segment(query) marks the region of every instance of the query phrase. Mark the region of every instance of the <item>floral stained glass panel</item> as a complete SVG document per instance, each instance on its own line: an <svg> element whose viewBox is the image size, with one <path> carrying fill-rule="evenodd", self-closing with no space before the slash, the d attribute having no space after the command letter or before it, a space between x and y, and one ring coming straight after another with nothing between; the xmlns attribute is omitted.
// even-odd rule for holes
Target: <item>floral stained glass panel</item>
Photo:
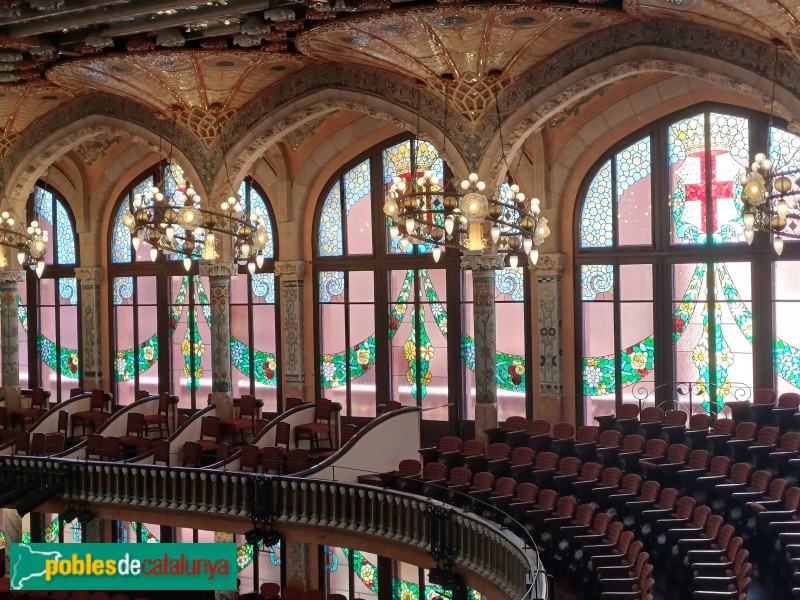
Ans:
<svg viewBox="0 0 800 600"><path fill-rule="evenodd" d="M774 328L775 336L773 342L774 361L776 374L776 388L778 393L791 392L800 393L800 329L796 325L797 314L800 309L800 278L796 277L800 269L800 261L780 261L775 263L773 268L774 278Z"/></svg>

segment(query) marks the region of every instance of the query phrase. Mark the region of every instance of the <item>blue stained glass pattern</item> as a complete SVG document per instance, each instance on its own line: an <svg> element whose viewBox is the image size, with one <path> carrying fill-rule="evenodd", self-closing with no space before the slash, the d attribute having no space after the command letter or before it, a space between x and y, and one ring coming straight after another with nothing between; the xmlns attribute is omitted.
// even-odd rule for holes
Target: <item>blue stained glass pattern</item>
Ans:
<svg viewBox="0 0 800 600"><path fill-rule="evenodd" d="M112 263L123 263L132 262L134 257L132 248L130 231L124 226L123 221L125 215L130 213L130 208L132 196L136 194L143 194L155 184L152 176L147 178L134 187L131 194L123 199L120 204L113 227L112 238Z"/></svg>
<svg viewBox="0 0 800 600"><path fill-rule="evenodd" d="M252 276L252 292L255 297L260 299L267 304L275 304L275 277L273 273L264 273L262 274L257 274Z"/></svg>
<svg viewBox="0 0 800 600"><path fill-rule="evenodd" d="M113 227L112 238L112 263L124 263L131 262L133 258L133 252L130 231L123 225L123 220L127 214L130 214L130 200L127 195L120 204Z"/></svg>
<svg viewBox="0 0 800 600"><path fill-rule="evenodd" d="M650 155L651 157L650 138L647 137L633 144L616 155L617 198L621 198L625 191L632 185L644 178L650 175L651 168Z"/></svg>
<svg viewBox="0 0 800 600"><path fill-rule="evenodd" d="M264 219L269 239L264 249L264 256L267 258L274 258L274 235L271 220L269 217L270 214L265 201L255 188L251 186L249 195L250 209L251 211L262 215Z"/></svg>
<svg viewBox="0 0 800 600"><path fill-rule="evenodd" d="M57 251L57 258L58 264L65 265L76 264L76 248L74 231L66 209L63 205L60 200L56 199L56 223L57 233L56 237Z"/></svg>
<svg viewBox="0 0 800 600"><path fill-rule="evenodd" d="M319 221L318 240L318 250L319 256L340 256L343 254L342 223L342 215L340 198L341 190L338 180L332 187L324 201Z"/></svg>
<svg viewBox="0 0 800 600"><path fill-rule="evenodd" d="M692 151L705 150L705 128L703 115L699 114L682 120L675 123L669 128L668 137L668 146L669 164L672 165L686 158Z"/></svg>
<svg viewBox="0 0 800 600"><path fill-rule="evenodd" d="M581 265L581 286L582 300L586 301L603 300L609 300L613 298L614 276L614 270L613 265Z"/></svg>
<svg viewBox="0 0 800 600"><path fill-rule="evenodd" d="M56 245L55 264L69 265L76 263L76 248L74 231L67 210L59 199L54 197L52 193L36 185L34 196L34 211L36 220L48 224L51 235L51 242ZM54 220L53 207L55 202L56 214ZM48 227L43 224L43 229Z"/></svg>
<svg viewBox="0 0 800 600"><path fill-rule="evenodd" d="M580 232L581 248L596 248L611 247L613 243L612 226L613 211L612 206L612 193L611 160L603 164L589 186L582 209L580 225Z"/></svg>
<svg viewBox="0 0 800 600"><path fill-rule="evenodd" d="M346 214L349 214L354 205L370 193L370 161L366 160L349 171L344 175L345 197L345 208Z"/></svg>
<svg viewBox="0 0 800 600"><path fill-rule="evenodd" d="M501 269L495 271L495 282L497 299L501 300L503 296L508 296L512 301L519 302L524 301L525 292L524 287L524 283L523 268L512 269L507 268Z"/></svg>
<svg viewBox="0 0 800 600"><path fill-rule="evenodd" d="M344 291L344 272L338 271L321 271L319 274L319 303L341 302Z"/></svg>
<svg viewBox="0 0 800 600"><path fill-rule="evenodd" d="M59 292L62 299L67 300L70 305L77 306L78 292L77 280L74 278L59 278Z"/></svg>
<svg viewBox="0 0 800 600"><path fill-rule="evenodd" d="M791 172L796 173L800 172L800 136L777 128L770 128L770 147L769 156L772 161L775 172ZM800 221L791 217L795 211L790 211L787 221L787 228L791 231L800 231ZM800 190L795 177L790 177L794 182L791 188L796 201ZM785 237L784 242L792 243L792 238Z"/></svg>
<svg viewBox="0 0 800 600"><path fill-rule="evenodd" d="M131 299L133 294L133 287L134 281L133 277L115 277L113 284L113 299L114 305L122 305L127 300Z"/></svg>

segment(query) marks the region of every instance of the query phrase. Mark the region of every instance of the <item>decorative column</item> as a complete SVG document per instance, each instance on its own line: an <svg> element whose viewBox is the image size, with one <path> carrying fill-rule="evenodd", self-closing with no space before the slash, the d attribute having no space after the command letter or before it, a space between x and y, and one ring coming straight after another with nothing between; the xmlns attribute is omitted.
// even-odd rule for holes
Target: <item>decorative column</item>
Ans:
<svg viewBox="0 0 800 600"><path fill-rule="evenodd" d="M237 590L233 591L229 590L218 590L214 592L214 600L235 600L239 595L240 591L245 594L246 590ZM214 543L235 543L235 538L234 534L225 532L215 532L214 537ZM257 549L254 551L257 553ZM251 589L246 591L252 591Z"/></svg>
<svg viewBox="0 0 800 600"><path fill-rule="evenodd" d="M18 283L25 281L25 272L20 270L0 271L0 348L2 355L2 390L1 394L5 399L5 404L9 413L20 408L19 367L19 338L18 334L19 318L17 299L18 295Z"/></svg>
<svg viewBox="0 0 800 600"><path fill-rule="evenodd" d="M540 389L538 401L534 405L534 415L538 418L546 418L552 421L560 420L564 417L563 408L562 347L561 286L565 255L557 253L541 255L535 270L537 283L540 362Z"/></svg>
<svg viewBox="0 0 800 600"><path fill-rule="evenodd" d="M10 571L9 555L10 553L10 545L14 543L20 543L22 540L22 520L15 509L3 509L3 524L5 544L5 572L9 577Z"/></svg>
<svg viewBox="0 0 800 600"><path fill-rule="evenodd" d="M304 341L305 336L303 307L304 303L304 278L307 264L303 261L276 261L275 266L275 275L280 279L281 341L281 362L280 369L284 396L305 398Z"/></svg>
<svg viewBox="0 0 800 600"><path fill-rule="evenodd" d="M103 387L101 327L101 286L104 270L100 267L81 267L75 269L75 275L80 284L80 297L82 328L82 344L79 362L81 367L82 387L87 390Z"/></svg>
<svg viewBox="0 0 800 600"><path fill-rule="evenodd" d="M473 270L473 334L475 345L475 368L476 392L475 421L475 439L487 441L483 430L497 426L496 336L495 297L495 270L504 268L503 256L489 255L464 253L461 260L461 268Z"/></svg>
<svg viewBox="0 0 800 600"><path fill-rule="evenodd" d="M221 418L231 418L233 414L233 407L231 373L230 340L230 279L238 273L237 265L229 263L200 263L200 275L209 277L210 286L211 340L212 362L212 391L209 397L209 403L217 405L217 415Z"/></svg>

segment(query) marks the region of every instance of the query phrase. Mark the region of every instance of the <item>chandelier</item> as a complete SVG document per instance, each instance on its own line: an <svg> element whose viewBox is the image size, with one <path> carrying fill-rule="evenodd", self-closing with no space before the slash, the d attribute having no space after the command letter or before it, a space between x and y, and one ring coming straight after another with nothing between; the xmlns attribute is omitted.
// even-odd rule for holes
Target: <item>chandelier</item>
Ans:
<svg viewBox="0 0 800 600"><path fill-rule="evenodd" d="M794 170L781 171L774 169L773 162L762 152L755 156L749 171L740 172L741 193L743 217L745 229L744 235L748 244L752 243L755 231L761 231L773 235L773 247L778 256L783 252L784 238L800 239L800 216L797 199L799 193L798 186L800 171Z"/></svg>
<svg viewBox="0 0 800 600"><path fill-rule="evenodd" d="M448 248L475 253L499 254L505 256L509 267L517 269L520 253L524 252L532 264L536 265L539 255L538 248L550 234L548 220L540 215L540 202L538 198L528 199L515 183L511 182L506 191L499 190L492 196L485 195L486 185L475 172L459 183L461 188L453 194L446 194L438 177L429 169L417 172L412 163L412 172L408 182L401 175L393 177L383 209L390 222L390 235L404 251L412 244L430 245L434 260L438 262L443 251Z"/></svg>
<svg viewBox="0 0 800 600"><path fill-rule="evenodd" d="M36 220L31 221L30 225L24 229L18 225L15 219L6 210L0 213L0 245L16 251L17 260L21 266L27 266L36 271L37 276L41 278L45 265L44 258L47 246L49 235L48 231L42 229Z"/></svg>
<svg viewBox="0 0 800 600"><path fill-rule="evenodd" d="M217 247L223 242L222 235L231 238L233 246L233 259L240 264L246 264L251 275L263 265L265 248L269 240L266 217L259 212L247 213L243 210L242 199L234 195L220 203L218 208L209 207L187 181L170 195L165 194L155 186L143 194L135 194L133 201L133 212L125 215L122 222L131 231L133 247L137 250L144 241L151 245L150 256L154 263L161 252L171 255L183 256L183 264L187 271L191 270L193 260L198 259L213 261L219 258Z"/></svg>

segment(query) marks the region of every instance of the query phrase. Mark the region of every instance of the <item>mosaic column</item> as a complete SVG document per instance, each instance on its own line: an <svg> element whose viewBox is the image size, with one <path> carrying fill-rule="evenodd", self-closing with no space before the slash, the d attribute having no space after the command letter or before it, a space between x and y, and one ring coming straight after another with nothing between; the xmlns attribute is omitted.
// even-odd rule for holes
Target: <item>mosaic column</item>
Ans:
<svg viewBox="0 0 800 600"><path fill-rule="evenodd" d="M102 267L81 267L75 269L75 275L80 284L81 297L80 304L80 311L82 323L82 342L79 362L81 367L82 387L88 390L103 387L102 380L102 355L101 328L101 287L103 272Z"/></svg>
<svg viewBox="0 0 800 600"><path fill-rule="evenodd" d="M212 391L209 397L209 403L217 405L217 415L221 418L231 418L233 414L230 344L230 288L231 278L237 274L238 270L236 264L224 263L200 263L200 276L208 276L210 285L210 295L212 370Z"/></svg>
<svg viewBox="0 0 800 600"><path fill-rule="evenodd" d="M304 261L276 261L275 266L275 275L279 277L280 285L281 337L281 364L280 369L282 378L283 394L287 397L304 397L305 393L304 346L304 316L303 312L304 296L304 280L306 265Z"/></svg>
<svg viewBox="0 0 800 600"><path fill-rule="evenodd" d="M229 590L223 591L218 590L214 592L214 600L235 600L239 595L239 591L233 591ZM235 537L233 533L219 532L215 532L214 537L214 543L235 543Z"/></svg>
<svg viewBox="0 0 800 600"><path fill-rule="evenodd" d="M496 255L471 254L465 253L461 262L462 268L472 270L473 292L473 331L475 354L476 403L475 410L475 439L487 441L483 430L497 426L496 336L495 295L495 270L504 268L503 258Z"/></svg>
<svg viewBox="0 0 800 600"><path fill-rule="evenodd" d="M0 347L2 354L2 395L9 413L20 408L19 367L19 341L18 330L19 326L18 297L18 283L25 281L25 272L20 270L0 271Z"/></svg>
<svg viewBox="0 0 800 600"><path fill-rule="evenodd" d="M535 405L535 417L556 420L563 418L562 337L561 292L562 275L564 268L564 254L542 254L535 269L537 282L540 365L540 383L539 398Z"/></svg>

